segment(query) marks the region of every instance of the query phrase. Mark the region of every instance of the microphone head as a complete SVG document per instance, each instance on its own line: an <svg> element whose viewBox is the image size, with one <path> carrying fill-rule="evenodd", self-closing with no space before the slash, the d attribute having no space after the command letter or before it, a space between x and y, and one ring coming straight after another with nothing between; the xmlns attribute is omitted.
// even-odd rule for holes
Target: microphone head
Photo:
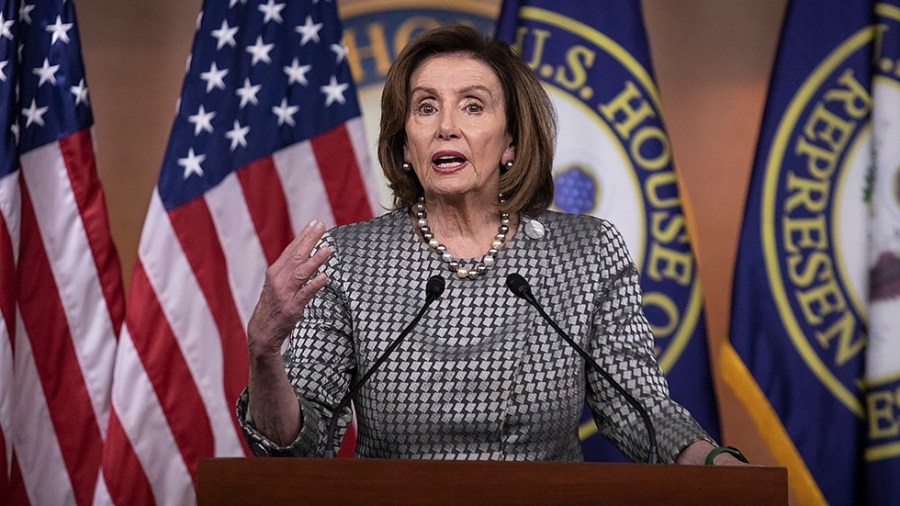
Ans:
<svg viewBox="0 0 900 506"><path fill-rule="evenodd" d="M530 288L528 283L522 276L517 273L513 273L507 277L506 282L507 287L518 297L527 299L527 297L530 293Z"/></svg>
<svg viewBox="0 0 900 506"><path fill-rule="evenodd" d="M438 298L443 292L445 288L445 282L444 278L439 275L432 275L428 280L426 284L426 300L434 300Z"/></svg>

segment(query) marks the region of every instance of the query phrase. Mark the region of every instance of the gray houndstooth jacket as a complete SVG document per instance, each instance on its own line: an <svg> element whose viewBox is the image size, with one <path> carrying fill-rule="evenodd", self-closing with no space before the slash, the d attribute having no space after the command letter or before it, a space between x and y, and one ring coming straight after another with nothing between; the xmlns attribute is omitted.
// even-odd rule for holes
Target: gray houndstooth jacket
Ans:
<svg viewBox="0 0 900 506"><path fill-rule="evenodd" d="M519 231L497 255L496 264L482 279L457 279L437 253L420 240L405 211L395 211L369 221L335 228L322 238L335 250L325 267L330 282L307 307L293 334L284 357L288 374L302 408L302 429L294 443L281 448L258 433L246 416L247 390L238 401L238 416L253 452L266 455L323 456L328 421L353 379L362 375L423 305L425 280L436 273L445 276L447 288L413 331L354 398L358 424L357 457L390 458L582 461L577 425L584 401L588 401L600 431L632 460L644 461L648 453L648 439L639 415L556 334L527 303L513 295L504 285L507 274L521 273L549 314L648 410L658 435L661 462L672 462L684 446L708 436L684 408L673 401L653 353L653 336L642 311L638 274L616 229L603 219L549 212L536 218L547 232L538 239ZM340 433L346 428L351 415L349 409L340 414Z"/></svg>

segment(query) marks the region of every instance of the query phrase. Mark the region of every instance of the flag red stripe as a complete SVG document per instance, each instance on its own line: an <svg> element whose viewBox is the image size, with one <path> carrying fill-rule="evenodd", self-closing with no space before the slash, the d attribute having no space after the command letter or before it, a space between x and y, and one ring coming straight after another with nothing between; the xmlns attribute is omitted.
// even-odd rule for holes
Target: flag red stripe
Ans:
<svg viewBox="0 0 900 506"><path fill-rule="evenodd" d="M14 346L15 321L13 320L14 314L14 285L11 281L15 274L12 245L4 216L0 212L0 280L8 280L0 283L0 313L5 321L10 349ZM0 503L7 504L7 499L11 497L11 488L9 478L9 469L7 469L6 448L6 442L2 431L0 431ZM0 389L7 389L1 394L12 395L14 390L12 385L0 385Z"/></svg>
<svg viewBox="0 0 900 506"><path fill-rule="evenodd" d="M209 210L204 199L198 198L169 212L172 225L191 268L194 273L218 329L222 347L225 398L231 401L236 401L247 381L249 367L246 345L246 336L229 283L226 260ZM229 411L236 431L242 434L233 409ZM246 455L251 455L243 437L239 437ZM139 319L135 321L147 321Z"/></svg>
<svg viewBox="0 0 900 506"><path fill-rule="evenodd" d="M348 427L342 440L342 442L338 452L337 457L342 458L352 458L355 456L356 440L356 428L354 423L351 423Z"/></svg>
<svg viewBox="0 0 900 506"><path fill-rule="evenodd" d="M115 461L115 467L107 465L103 469L103 474L110 496L115 504L124 505L152 505L156 502L149 482L114 409L111 410L105 450L107 463ZM107 457L114 453L114 458Z"/></svg>
<svg viewBox="0 0 900 506"><path fill-rule="evenodd" d="M311 143L336 223L338 225L362 221L372 218L372 208L367 197L364 182L353 149L353 145L345 124L312 139Z"/></svg>
<svg viewBox="0 0 900 506"><path fill-rule="evenodd" d="M111 238L105 200L97 173L90 130L84 129L63 138L59 143L72 189L92 253L116 338L117 338L124 318L124 301L120 262Z"/></svg>
<svg viewBox="0 0 900 506"><path fill-rule="evenodd" d="M17 461L15 450L13 450L11 461L11 465L9 483L9 502L5 504L20 506L26 506L30 504L24 482L20 467Z"/></svg>
<svg viewBox="0 0 900 506"><path fill-rule="evenodd" d="M261 244L268 265L272 264L291 240L293 236L288 205L280 179L272 157L265 157L238 170L237 174L249 212Z"/></svg>
<svg viewBox="0 0 900 506"><path fill-rule="evenodd" d="M2 431L0 431L0 503L4 504L8 504L8 498L11 492L8 476L9 474L7 469L6 450L6 443Z"/></svg>
<svg viewBox="0 0 900 506"><path fill-rule="evenodd" d="M139 260L134 267L130 289L129 310L126 317L129 331L138 354L159 400L161 408L187 467L194 477L198 458L214 456L214 443L211 424L205 410L201 395L193 379L188 365L180 351L180 347L146 275L142 264Z"/></svg>
<svg viewBox="0 0 900 506"><path fill-rule="evenodd" d="M0 311L5 323L10 349L14 351L15 335L14 304L14 283L10 281L15 279L15 270L12 246L4 216L0 212L0 280L7 280L7 282L0 282ZM6 442L2 432L0 432L0 503L13 503L6 500L11 498L12 490L10 480L10 471L7 467L6 451ZM0 388L6 388L5 395L12 395L14 390L12 385L0 385Z"/></svg>
<svg viewBox="0 0 900 506"><path fill-rule="evenodd" d="M0 212L0 280L10 280L5 282L0 282L0 313L6 323L7 332L9 336L10 346L14 351L15 333L15 322L14 303L15 287L11 280L15 279L15 269L13 251L11 239L6 225L4 216ZM5 470L5 458L2 469ZM6 474L2 475L5 479Z"/></svg>
<svg viewBox="0 0 900 506"><path fill-rule="evenodd" d="M64 310L39 231L30 196L24 180L20 179L21 189L21 230L19 263L16 274L16 283L18 287L18 302L25 330L32 348L36 366L65 465L68 471L77 504L91 504L100 466L102 447L102 437L81 371Z"/></svg>

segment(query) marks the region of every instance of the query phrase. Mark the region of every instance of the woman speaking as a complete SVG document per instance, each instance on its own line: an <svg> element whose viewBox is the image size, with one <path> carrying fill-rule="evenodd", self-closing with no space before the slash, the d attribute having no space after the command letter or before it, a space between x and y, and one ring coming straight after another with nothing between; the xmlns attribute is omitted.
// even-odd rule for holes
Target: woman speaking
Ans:
<svg viewBox="0 0 900 506"><path fill-rule="evenodd" d="M582 461L578 431L579 415L586 400L602 433L633 461L647 461L657 449L660 462L737 464L736 450L716 446L688 412L669 397L666 383L653 354L653 335L642 311L638 275L618 231L603 219L547 211L553 197L552 166L556 116L547 94L525 63L504 42L490 41L471 28L453 25L420 34L401 52L388 73L383 93L378 157L394 195L394 210L369 221L326 230L318 220L307 225L267 271L265 286L248 327L250 383L238 402L238 415L251 448L260 455L323 456L335 450L352 415L346 399L353 385L358 428L356 456L377 458L532 460ZM507 287L507 279L516 273L547 306L547 313L587 355L581 356L534 308ZM446 286L402 342L396 340L422 309L426 281L438 274ZM646 410L644 417L608 379L616 381ZM643 418L656 430L654 439Z"/></svg>

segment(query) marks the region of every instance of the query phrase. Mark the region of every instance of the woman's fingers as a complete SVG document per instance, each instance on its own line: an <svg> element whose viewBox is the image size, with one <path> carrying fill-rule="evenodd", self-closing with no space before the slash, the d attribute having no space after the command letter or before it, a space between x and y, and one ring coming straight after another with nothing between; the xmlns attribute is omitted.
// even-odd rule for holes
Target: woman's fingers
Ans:
<svg viewBox="0 0 900 506"><path fill-rule="evenodd" d="M325 231L325 225L320 221L316 219L305 226L282 252L278 259L274 262L270 268L276 277L281 271L286 270L293 272L296 266L305 262Z"/></svg>
<svg viewBox="0 0 900 506"><path fill-rule="evenodd" d="M265 283L248 327L248 337L253 345L258 345L269 352L279 349L282 341L287 337L306 305L321 288L325 286L327 279L324 273L317 272L332 254L331 246L325 245L310 255L325 231L324 223L314 220L304 228L284 250L276 261L267 269Z"/></svg>
<svg viewBox="0 0 900 506"><path fill-rule="evenodd" d="M324 244L316 253L311 256L307 255L305 259L301 261L299 260L294 263L294 267L291 274L295 283L300 285L298 289L315 275L321 266L326 262L332 251L330 246Z"/></svg>
<svg viewBox="0 0 900 506"><path fill-rule="evenodd" d="M332 252L331 246L326 245L321 248L312 256L295 268L293 272L292 286L291 307L289 311L299 317L304 307L321 288L325 286L327 278L324 272L319 272L320 267L327 261Z"/></svg>
<svg viewBox="0 0 900 506"><path fill-rule="evenodd" d="M327 282L327 276L324 272L320 272L314 276L299 290L295 294L292 305L296 310L298 317L302 312L311 299L315 296L317 292L325 286Z"/></svg>

